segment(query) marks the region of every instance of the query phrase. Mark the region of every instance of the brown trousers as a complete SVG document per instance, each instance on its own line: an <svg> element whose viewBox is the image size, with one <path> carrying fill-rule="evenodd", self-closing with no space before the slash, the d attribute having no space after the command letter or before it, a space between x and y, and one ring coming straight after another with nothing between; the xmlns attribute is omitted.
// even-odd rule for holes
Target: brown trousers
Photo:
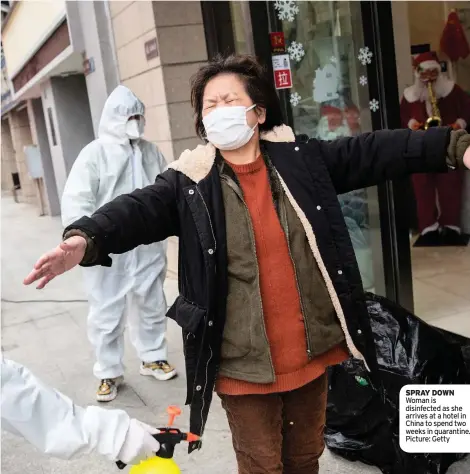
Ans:
<svg viewBox="0 0 470 474"><path fill-rule="evenodd" d="M327 375L324 375L303 387L290 392L261 395L248 395L234 396L221 394L222 406L226 411L232 435L232 439L237 459L239 474L319 474L319 459L324 449L323 435L326 413L327 391Z"/></svg>

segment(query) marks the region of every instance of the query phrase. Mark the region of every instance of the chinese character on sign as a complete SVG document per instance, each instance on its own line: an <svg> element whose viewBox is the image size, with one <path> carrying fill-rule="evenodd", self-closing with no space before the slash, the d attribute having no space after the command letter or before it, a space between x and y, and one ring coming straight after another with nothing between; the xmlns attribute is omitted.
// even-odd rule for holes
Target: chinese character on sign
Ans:
<svg viewBox="0 0 470 474"><path fill-rule="evenodd" d="M285 70L280 70L275 72L275 83L276 89L282 89L291 88L292 86L292 81L290 68Z"/></svg>

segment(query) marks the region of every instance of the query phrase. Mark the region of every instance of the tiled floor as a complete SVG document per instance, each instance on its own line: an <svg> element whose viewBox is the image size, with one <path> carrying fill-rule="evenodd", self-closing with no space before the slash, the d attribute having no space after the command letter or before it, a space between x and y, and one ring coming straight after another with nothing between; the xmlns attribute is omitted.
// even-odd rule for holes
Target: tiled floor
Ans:
<svg viewBox="0 0 470 474"><path fill-rule="evenodd" d="M456 333L470 337L470 246L465 248L459 247L425 248L412 248L413 276L415 307L415 312L419 317L432 324Z"/></svg>

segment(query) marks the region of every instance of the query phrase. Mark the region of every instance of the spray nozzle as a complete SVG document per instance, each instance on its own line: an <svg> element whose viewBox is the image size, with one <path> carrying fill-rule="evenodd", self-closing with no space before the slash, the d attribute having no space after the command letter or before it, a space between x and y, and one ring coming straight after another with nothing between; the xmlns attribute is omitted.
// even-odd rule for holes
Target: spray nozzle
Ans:
<svg viewBox="0 0 470 474"><path fill-rule="evenodd" d="M162 428L158 428L159 432L153 436L160 444L160 450L155 454L159 457L168 459L173 457L175 446L183 441L192 442L199 441L200 437L199 436L189 432L182 432L178 429L173 427L173 424L177 416L181 415L181 409L176 406L168 406L167 411L169 417L167 427ZM127 466L121 461L117 461L117 465L119 469L123 469Z"/></svg>

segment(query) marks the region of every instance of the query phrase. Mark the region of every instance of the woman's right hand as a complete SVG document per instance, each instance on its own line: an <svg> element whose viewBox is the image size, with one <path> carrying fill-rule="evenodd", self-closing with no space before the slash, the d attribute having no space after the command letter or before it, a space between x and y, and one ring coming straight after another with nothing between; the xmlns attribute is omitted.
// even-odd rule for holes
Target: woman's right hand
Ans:
<svg viewBox="0 0 470 474"><path fill-rule="evenodd" d="M87 245L85 238L78 236L73 236L62 242L59 246L40 257L30 274L24 280L23 284L29 285L34 282L40 280L36 289L43 289L53 278L66 272L78 265L84 257Z"/></svg>

